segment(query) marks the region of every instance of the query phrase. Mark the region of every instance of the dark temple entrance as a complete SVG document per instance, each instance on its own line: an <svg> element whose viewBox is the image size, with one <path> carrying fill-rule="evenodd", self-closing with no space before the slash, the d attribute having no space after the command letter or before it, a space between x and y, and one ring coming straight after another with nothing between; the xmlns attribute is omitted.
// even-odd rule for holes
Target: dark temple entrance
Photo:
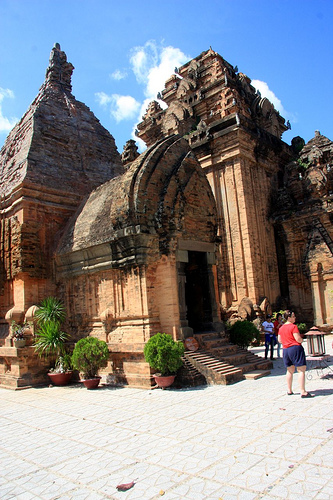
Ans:
<svg viewBox="0 0 333 500"><path fill-rule="evenodd" d="M188 262L185 266L185 274L186 278L185 291L185 297L187 312L187 316L188 326L192 328L194 332L203 331L207 330L211 328L212 320L212 312L211 299L209 287L209 278L207 260L207 254L204 252L188 251Z"/></svg>

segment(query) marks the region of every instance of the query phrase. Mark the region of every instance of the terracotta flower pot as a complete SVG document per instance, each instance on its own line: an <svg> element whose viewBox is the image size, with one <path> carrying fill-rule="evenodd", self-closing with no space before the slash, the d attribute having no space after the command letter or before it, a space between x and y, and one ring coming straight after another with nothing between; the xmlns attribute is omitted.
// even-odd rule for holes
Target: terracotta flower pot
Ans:
<svg viewBox="0 0 333 500"><path fill-rule="evenodd" d="M175 375L163 376L157 374L153 375L153 376L157 385L161 388L163 389L172 385L175 379Z"/></svg>
<svg viewBox="0 0 333 500"><path fill-rule="evenodd" d="M86 379L82 380L83 383L87 389L93 389L97 388L100 382L101 378L102 377L97 377L90 379Z"/></svg>
<svg viewBox="0 0 333 500"><path fill-rule="evenodd" d="M61 386L67 385L70 381L72 377L72 371L66 371L68 372L60 373L48 373L48 375L54 385Z"/></svg>

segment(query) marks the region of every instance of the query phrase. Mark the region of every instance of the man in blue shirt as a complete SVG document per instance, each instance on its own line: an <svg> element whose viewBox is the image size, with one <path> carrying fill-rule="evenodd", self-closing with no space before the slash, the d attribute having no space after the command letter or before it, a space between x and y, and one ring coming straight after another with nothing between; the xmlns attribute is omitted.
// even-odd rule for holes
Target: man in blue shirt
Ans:
<svg viewBox="0 0 333 500"><path fill-rule="evenodd" d="M266 320L262 323L262 327L265 334L265 359L267 359L268 355L269 347L270 349L270 359L273 360L273 354L275 342L274 327L274 325L271 320L271 315L267 315Z"/></svg>

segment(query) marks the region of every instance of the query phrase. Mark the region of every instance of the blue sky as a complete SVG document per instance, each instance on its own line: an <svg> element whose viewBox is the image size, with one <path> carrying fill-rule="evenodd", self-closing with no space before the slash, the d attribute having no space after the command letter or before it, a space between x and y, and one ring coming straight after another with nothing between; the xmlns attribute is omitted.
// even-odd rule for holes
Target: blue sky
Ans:
<svg viewBox="0 0 333 500"><path fill-rule="evenodd" d="M87 105L114 137L120 154L126 141L132 138L136 123L140 121L149 101L155 98L174 69L211 47L229 62L251 78L255 87L270 98L282 115L291 122L292 129L283 135L283 140L289 144L293 136L302 136L306 142L312 138L316 129L333 141L333 35L333 0L168 0L163 2L155 0L0 0L0 147L13 126L23 115L37 94L44 80L50 52L57 41L75 68L72 79L74 97Z"/></svg>

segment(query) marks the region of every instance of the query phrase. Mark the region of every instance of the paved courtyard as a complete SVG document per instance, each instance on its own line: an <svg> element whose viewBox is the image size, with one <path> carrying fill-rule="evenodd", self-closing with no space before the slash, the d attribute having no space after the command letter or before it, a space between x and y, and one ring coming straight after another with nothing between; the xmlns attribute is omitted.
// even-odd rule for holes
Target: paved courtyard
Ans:
<svg viewBox="0 0 333 500"><path fill-rule="evenodd" d="M179 390L144 390L125 388L105 388L89 391L79 385L33 389L15 392L0 389L1 410L0 414L1 438L0 500L50 500L157 499L170 500L189 499L193 500L262 499L309 499L328 500L333 498L333 375L331 371L310 370L311 380L307 380L307 389L316 396L311 399L301 399L295 377L293 397L287 395L282 360L277 359L270 376L255 381L245 380L231 386L213 386ZM129 491L118 491L116 485L137 481ZM332 353L332 336L326 336L327 352ZM262 355L262 347L253 350Z"/></svg>

